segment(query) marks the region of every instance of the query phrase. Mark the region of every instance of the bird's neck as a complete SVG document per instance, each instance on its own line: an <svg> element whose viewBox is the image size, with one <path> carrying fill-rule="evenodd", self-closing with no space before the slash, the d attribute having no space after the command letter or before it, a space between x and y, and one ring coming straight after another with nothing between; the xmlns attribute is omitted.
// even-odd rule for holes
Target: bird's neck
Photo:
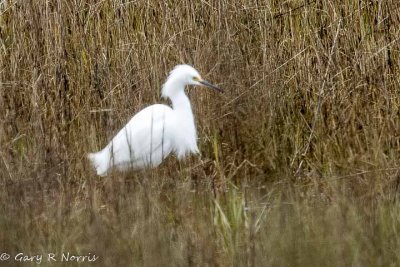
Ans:
<svg viewBox="0 0 400 267"><path fill-rule="evenodd" d="M183 90L178 90L180 91L176 91L175 94L170 97L172 104L173 109L177 111L184 112L188 112L191 114L192 114L190 101L189 100L187 96Z"/></svg>
<svg viewBox="0 0 400 267"><path fill-rule="evenodd" d="M178 144L175 150L176 155L180 158L183 158L188 152L194 153L198 153L196 126L195 128L194 118L189 99L185 93L183 89L175 92L170 98L174 112L175 113L179 129L180 134L177 140Z"/></svg>

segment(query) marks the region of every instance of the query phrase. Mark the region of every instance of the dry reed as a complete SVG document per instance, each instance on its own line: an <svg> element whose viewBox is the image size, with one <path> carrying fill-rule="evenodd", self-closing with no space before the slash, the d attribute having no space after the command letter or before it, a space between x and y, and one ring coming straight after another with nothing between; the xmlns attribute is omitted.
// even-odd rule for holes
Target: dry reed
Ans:
<svg viewBox="0 0 400 267"><path fill-rule="evenodd" d="M92 266L165 265L193 266L244 266L399 265L400 208L397 195L400 173L399 25L400 17L397 1L299 1L115 1L7 0L0 7L0 200L0 252L38 254L71 252L79 255L96 254L101 258ZM198 88L188 89L197 121L201 155L179 163L172 157L158 169L151 171L133 171L127 174L115 173L103 179L96 177L85 157L86 153L100 148L140 109L159 100L161 86L169 70L178 63L191 63L208 79L226 90L223 96ZM45 266L53 266L52 262L41 262Z"/></svg>

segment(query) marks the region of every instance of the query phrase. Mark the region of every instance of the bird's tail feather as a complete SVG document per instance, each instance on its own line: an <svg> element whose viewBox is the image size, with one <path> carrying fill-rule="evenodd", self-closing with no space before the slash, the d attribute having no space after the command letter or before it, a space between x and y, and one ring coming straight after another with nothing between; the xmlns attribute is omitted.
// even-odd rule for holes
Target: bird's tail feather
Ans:
<svg viewBox="0 0 400 267"><path fill-rule="evenodd" d="M101 152L93 153L88 153L87 155L92 164L95 168L98 176L104 176L106 175L109 168L109 159L105 154L104 156L104 151L99 151Z"/></svg>

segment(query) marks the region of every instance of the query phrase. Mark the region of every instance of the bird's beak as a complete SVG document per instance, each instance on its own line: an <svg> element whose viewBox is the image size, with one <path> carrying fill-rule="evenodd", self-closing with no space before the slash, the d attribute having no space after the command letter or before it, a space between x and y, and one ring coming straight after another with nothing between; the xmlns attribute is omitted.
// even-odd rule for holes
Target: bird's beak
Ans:
<svg viewBox="0 0 400 267"><path fill-rule="evenodd" d="M213 89L219 92L223 93L224 91L220 88L212 84L207 81L203 80L199 80L198 82L205 86Z"/></svg>

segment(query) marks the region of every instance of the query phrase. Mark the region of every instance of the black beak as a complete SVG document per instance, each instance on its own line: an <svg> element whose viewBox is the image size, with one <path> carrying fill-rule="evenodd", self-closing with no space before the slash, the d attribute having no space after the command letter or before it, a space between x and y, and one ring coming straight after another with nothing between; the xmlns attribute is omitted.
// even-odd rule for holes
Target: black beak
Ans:
<svg viewBox="0 0 400 267"><path fill-rule="evenodd" d="M220 88L212 84L207 81L203 80L200 80L199 83L201 83L203 85L213 89L219 92L223 93L224 91Z"/></svg>

